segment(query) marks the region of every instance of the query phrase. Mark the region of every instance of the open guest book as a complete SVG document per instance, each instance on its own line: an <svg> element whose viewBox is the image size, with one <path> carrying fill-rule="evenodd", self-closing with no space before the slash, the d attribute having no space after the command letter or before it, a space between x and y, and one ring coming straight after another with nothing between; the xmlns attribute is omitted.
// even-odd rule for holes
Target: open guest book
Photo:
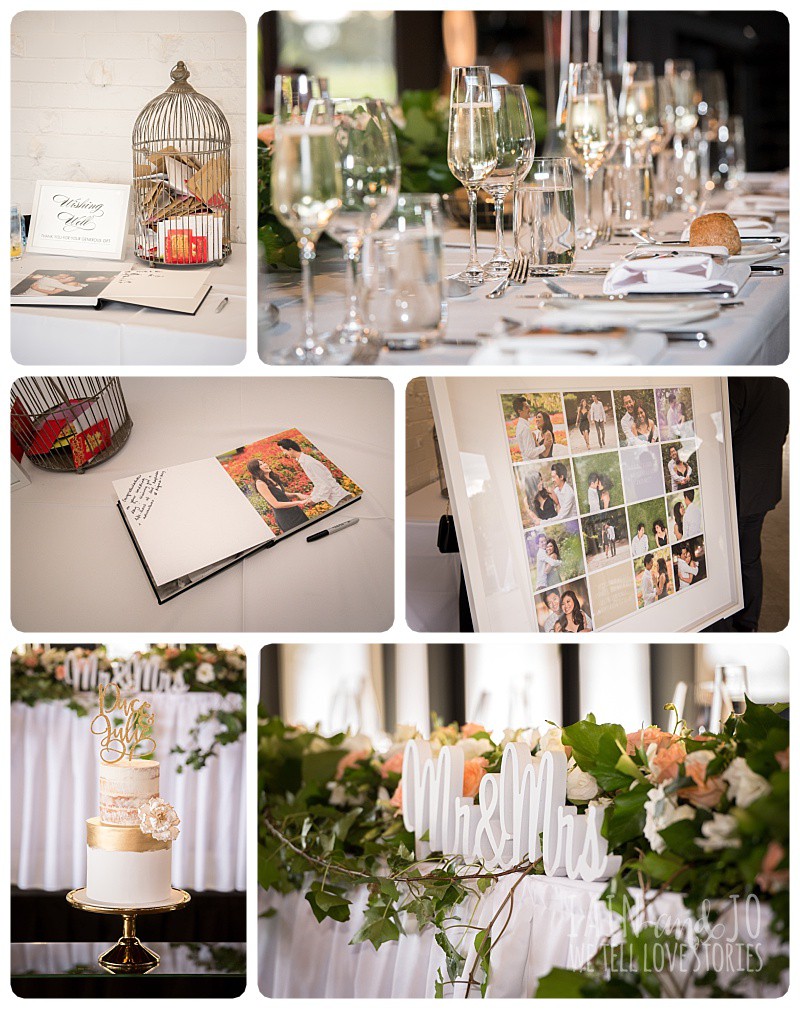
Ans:
<svg viewBox="0 0 800 1009"><path fill-rule="evenodd" d="M99 269L78 271L66 269L35 270L11 289L11 306L69 306L102 308L105 303L113 302L186 314L195 314L211 289L209 281L210 271L190 272L162 271L150 268L132 267L116 274Z"/></svg>
<svg viewBox="0 0 800 1009"><path fill-rule="evenodd" d="M118 506L159 603L163 603L262 548L269 547L360 498L363 490L298 430L291 429L223 454L114 481Z"/></svg>

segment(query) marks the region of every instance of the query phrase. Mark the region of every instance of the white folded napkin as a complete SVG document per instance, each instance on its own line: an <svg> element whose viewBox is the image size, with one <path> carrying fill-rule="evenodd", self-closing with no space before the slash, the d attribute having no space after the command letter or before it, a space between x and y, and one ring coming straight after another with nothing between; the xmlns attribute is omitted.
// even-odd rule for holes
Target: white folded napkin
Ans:
<svg viewBox="0 0 800 1009"><path fill-rule="evenodd" d="M789 213L790 203L788 196L753 195L736 197L728 204L724 211L731 216L764 213L783 214Z"/></svg>
<svg viewBox="0 0 800 1009"><path fill-rule="evenodd" d="M717 293L730 292L735 294L738 289L736 283L724 278L725 267L717 264L711 256L691 254L645 260L620 261L606 276L602 289L605 294L710 292Z"/></svg>

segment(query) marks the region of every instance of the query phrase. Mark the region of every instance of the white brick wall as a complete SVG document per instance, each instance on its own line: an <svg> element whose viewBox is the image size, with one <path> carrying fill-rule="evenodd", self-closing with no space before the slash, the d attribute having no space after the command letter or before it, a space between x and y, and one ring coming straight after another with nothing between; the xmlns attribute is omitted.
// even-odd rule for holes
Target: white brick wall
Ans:
<svg viewBox="0 0 800 1009"><path fill-rule="evenodd" d="M434 422L425 378L414 378L408 384L406 390L406 495L410 494L438 481L438 470L433 436Z"/></svg>
<svg viewBox="0 0 800 1009"><path fill-rule="evenodd" d="M246 217L245 190L246 139L246 45L244 17L234 12L132 12L69 12L25 11L13 17L11 28L11 199L29 214L36 180L88 180L123 184L131 181L131 129L143 105L170 86L169 70L182 58L191 72L190 84L220 106L231 128L232 240L244 242Z"/></svg>

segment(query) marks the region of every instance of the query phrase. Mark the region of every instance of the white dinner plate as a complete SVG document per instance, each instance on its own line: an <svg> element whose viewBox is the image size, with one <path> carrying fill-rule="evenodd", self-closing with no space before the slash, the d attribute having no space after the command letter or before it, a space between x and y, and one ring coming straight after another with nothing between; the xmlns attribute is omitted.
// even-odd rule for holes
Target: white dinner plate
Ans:
<svg viewBox="0 0 800 1009"><path fill-rule="evenodd" d="M586 328L595 325L599 327L617 324L633 328L641 328L661 325L672 328L716 317L720 310L715 299L694 299L684 301L680 299L641 299L633 298L609 302L589 300L582 302L572 299L554 297L532 302L530 306L559 313L558 325L561 330L569 327Z"/></svg>
<svg viewBox="0 0 800 1009"><path fill-rule="evenodd" d="M660 358L667 348L666 337L661 333L655 332L639 333L631 331L622 337L616 337L612 340L589 336L508 336L487 341L470 359L470 365L546 365L574 364L632 365L649 364Z"/></svg>
<svg viewBox="0 0 800 1009"><path fill-rule="evenodd" d="M779 248L776 243L768 243L747 243L742 246L742 252L729 257L729 262L734 263L751 264L764 262L773 258L778 254Z"/></svg>

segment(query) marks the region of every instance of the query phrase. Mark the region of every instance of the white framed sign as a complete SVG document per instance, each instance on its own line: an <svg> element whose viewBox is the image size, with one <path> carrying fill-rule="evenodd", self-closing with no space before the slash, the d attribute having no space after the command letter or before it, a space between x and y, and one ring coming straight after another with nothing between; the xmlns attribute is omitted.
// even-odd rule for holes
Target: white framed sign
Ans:
<svg viewBox="0 0 800 1009"><path fill-rule="evenodd" d="M610 378L591 375L584 378L456 378L428 379L475 627L479 631L525 632L637 631L650 632L695 631L741 608L742 596L726 380L717 378Z"/></svg>
<svg viewBox="0 0 800 1009"><path fill-rule="evenodd" d="M130 195L130 185L84 182L37 181L35 190L27 248L32 253L99 259L122 260L124 252L128 229L128 210Z"/></svg>

